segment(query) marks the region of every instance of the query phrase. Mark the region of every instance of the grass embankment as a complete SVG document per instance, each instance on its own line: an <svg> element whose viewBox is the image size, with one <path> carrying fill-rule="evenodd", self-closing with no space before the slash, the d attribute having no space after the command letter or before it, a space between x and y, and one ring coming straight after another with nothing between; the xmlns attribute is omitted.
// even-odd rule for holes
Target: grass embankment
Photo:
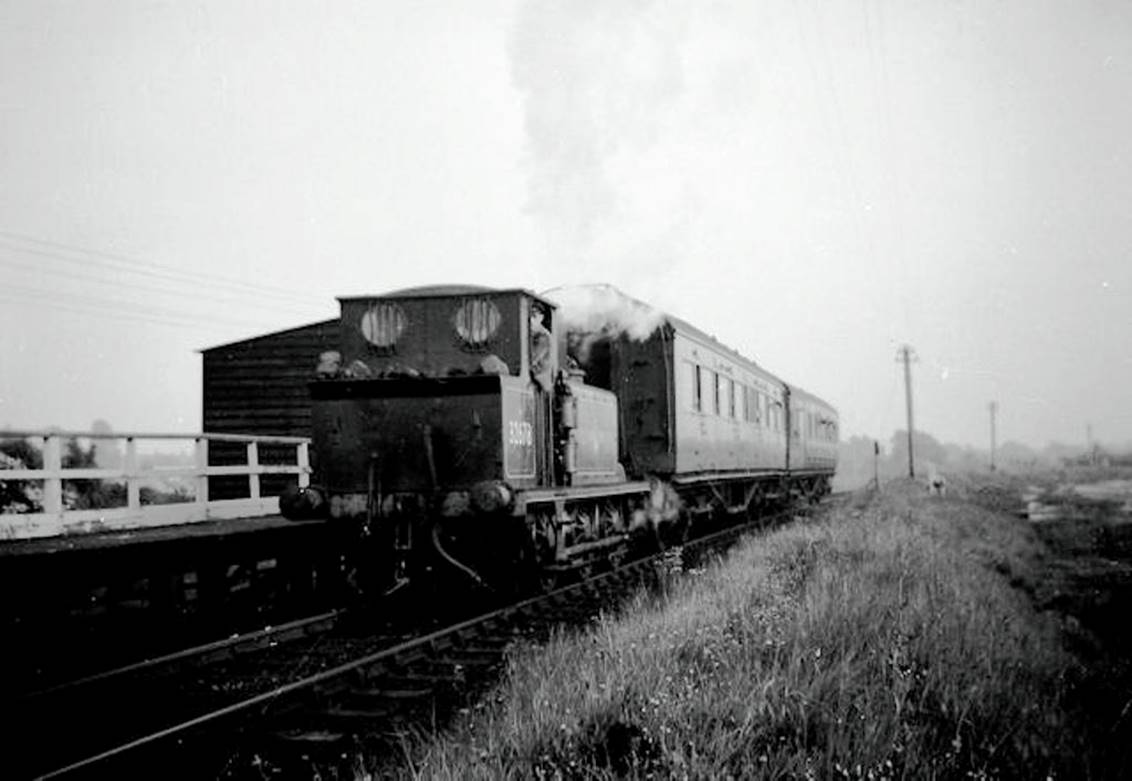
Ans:
<svg viewBox="0 0 1132 781"><path fill-rule="evenodd" d="M1036 612L1030 599L1044 547L1026 523L953 499L929 499L911 484L895 485L816 520L748 541L723 563L674 581L663 598L643 597L623 615L602 620L590 632L517 654L496 698L463 718L446 737L411 751L413 771L425 777L599 778L608 776L877 778L982 777L1078 777L1089 774L1087 740L1064 701L1076 664L1062 646L1057 616Z"/></svg>

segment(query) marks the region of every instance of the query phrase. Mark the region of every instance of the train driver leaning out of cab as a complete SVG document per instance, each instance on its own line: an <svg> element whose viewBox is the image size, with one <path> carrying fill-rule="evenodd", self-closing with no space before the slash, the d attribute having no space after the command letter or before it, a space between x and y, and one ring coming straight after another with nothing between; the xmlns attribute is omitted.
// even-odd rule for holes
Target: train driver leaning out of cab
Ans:
<svg viewBox="0 0 1132 781"><path fill-rule="evenodd" d="M529 325L530 337L530 372L533 379L546 391L550 391L553 383L552 370L550 363L550 357L551 335L544 323L545 314L541 310L532 307Z"/></svg>

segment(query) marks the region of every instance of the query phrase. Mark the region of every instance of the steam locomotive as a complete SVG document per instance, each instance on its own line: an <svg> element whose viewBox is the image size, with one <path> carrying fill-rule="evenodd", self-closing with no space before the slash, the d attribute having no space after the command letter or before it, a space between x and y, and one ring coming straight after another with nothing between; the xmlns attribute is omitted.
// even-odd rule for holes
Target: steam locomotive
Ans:
<svg viewBox="0 0 1132 781"><path fill-rule="evenodd" d="M785 382L694 327L603 286L540 296L523 290L434 285L372 297L341 298L340 350L323 354L311 386L313 487L293 490L281 497L282 514L293 519L323 515L338 523L352 522L366 534L370 551L391 590L414 579L454 578L496 590L557 581L684 539L695 526L760 512L769 504L827 494L836 464L838 418L833 406Z"/></svg>

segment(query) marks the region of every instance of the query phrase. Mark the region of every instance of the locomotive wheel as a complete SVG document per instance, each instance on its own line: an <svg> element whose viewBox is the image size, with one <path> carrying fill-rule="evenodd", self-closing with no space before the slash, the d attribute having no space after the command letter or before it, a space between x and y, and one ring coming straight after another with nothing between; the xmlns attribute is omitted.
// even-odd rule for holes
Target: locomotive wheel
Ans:
<svg viewBox="0 0 1132 781"><path fill-rule="evenodd" d="M548 551L541 552L529 535L520 547L515 574L514 583L518 592L528 595L535 595L548 593L559 587L559 575L546 567L550 560Z"/></svg>

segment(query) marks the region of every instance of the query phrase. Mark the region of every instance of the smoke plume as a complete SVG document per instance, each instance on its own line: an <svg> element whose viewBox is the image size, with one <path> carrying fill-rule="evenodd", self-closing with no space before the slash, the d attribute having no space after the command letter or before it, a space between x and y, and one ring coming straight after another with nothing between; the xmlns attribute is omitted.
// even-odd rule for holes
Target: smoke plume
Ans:
<svg viewBox="0 0 1132 781"><path fill-rule="evenodd" d="M664 312L631 297L611 285L604 284L559 287L542 293L544 297L558 305L559 325L574 333L598 336L616 337L623 334L637 341L645 341L665 320L666 316Z"/></svg>
<svg viewBox="0 0 1132 781"><path fill-rule="evenodd" d="M681 181L653 157L667 147L674 112L680 112L685 85L681 48L687 24L685 4L637 2L555 2L531 0L520 8L510 47L513 81L523 100L527 144L525 162L528 185L527 211L540 219L557 260L568 256L572 263L587 261L595 266L613 261L626 261L643 252L652 255L660 232L668 233L685 195Z"/></svg>

